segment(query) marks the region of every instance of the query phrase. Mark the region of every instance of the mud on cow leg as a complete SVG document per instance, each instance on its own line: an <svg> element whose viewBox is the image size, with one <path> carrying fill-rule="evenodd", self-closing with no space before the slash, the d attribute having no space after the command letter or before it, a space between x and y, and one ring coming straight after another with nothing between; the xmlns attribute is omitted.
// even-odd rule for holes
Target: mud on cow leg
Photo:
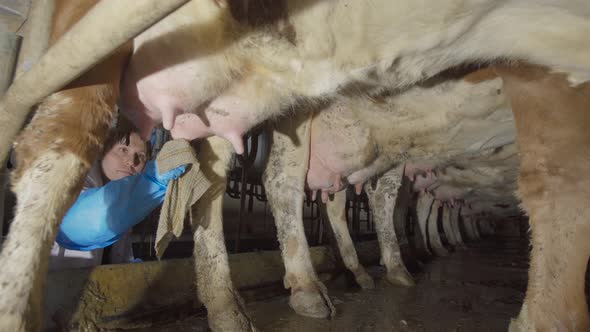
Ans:
<svg viewBox="0 0 590 332"><path fill-rule="evenodd" d="M102 85L78 89L73 89L57 93L47 98L39 107L32 121L18 139L16 147L18 168L13 175L13 189L17 196L17 206L14 220L0 256L0 263L3 267L0 271L0 331L39 331L42 323L41 314L43 287L47 272L50 247L55 239L58 227L63 217L78 195L82 187L84 177L102 146L114 114L115 94L111 85Z"/></svg>
<svg viewBox="0 0 590 332"><path fill-rule="evenodd" d="M334 194L334 198L326 203L327 215L334 234L335 236L339 251L345 266L354 274L356 281L361 288L366 289L371 289L375 288L375 284L371 276L367 273L365 269L359 262L357 254L349 232L346 220L346 207L346 190L342 190Z"/></svg>
<svg viewBox="0 0 590 332"><path fill-rule="evenodd" d="M304 188L307 170L307 165L305 161L309 160L310 125L311 121L310 114L300 113L291 119L281 121L273 132L272 141L272 146L266 169L263 176L264 185L276 224L278 237L286 272L284 279L285 287L292 289L289 304L298 314L316 318L326 318L335 314L335 310L327 294L327 289L317 276L312 264L308 245L303 228L303 208Z"/></svg>
<svg viewBox="0 0 590 332"><path fill-rule="evenodd" d="M216 137L212 137L202 142L199 159L202 171L212 184L208 191L193 207L194 255L198 297L207 307L209 327L214 331L254 331L255 329L246 313L244 303L242 299L232 283L223 232L222 206L226 185L226 172L233 149L227 140Z"/></svg>
<svg viewBox="0 0 590 332"><path fill-rule="evenodd" d="M590 196L590 179L584 175L590 172L589 156L590 128L590 83L571 88L563 75L549 74L547 70L531 67L500 68L499 72L503 79L505 88L510 98L515 118L520 156L520 170L518 182L518 192L523 206L530 218L532 250L528 286L523 306L519 315L511 324L510 331L590 331L590 319L584 293L584 283L590 249L590 211L587 207Z"/></svg>
<svg viewBox="0 0 590 332"><path fill-rule="evenodd" d="M399 188L401 188L403 173L400 169L392 169L377 179L375 188L371 185L365 186L371 209L381 251L381 260L387 269L386 280L393 285L410 286L416 285L413 279L402 261L400 249L396 235L393 220L394 211Z"/></svg>

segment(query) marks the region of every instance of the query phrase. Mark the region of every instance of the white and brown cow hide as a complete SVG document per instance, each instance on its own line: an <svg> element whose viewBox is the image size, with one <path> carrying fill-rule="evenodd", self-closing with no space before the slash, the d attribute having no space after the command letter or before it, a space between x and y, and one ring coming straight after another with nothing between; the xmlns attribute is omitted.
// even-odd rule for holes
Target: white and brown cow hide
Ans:
<svg viewBox="0 0 590 332"><path fill-rule="evenodd" d="M556 87L554 100L564 100L563 105L534 103L544 96L545 90L527 89L531 76L502 74L527 101L509 92L517 116L524 109L540 110L538 116L517 127L519 149L526 152L521 159L519 190L525 208L532 217L534 248L527 298L515 328L540 329L588 330L590 322L578 281L589 255L580 230L561 226L589 228L580 203L587 201L586 183L568 178L586 173L585 126L586 89L569 87L567 83L581 84L590 77L590 3L585 0L550 0L350 1L288 0L255 25L248 13L256 13L261 2L249 2L251 6L236 11L233 1L193 0L136 38L81 79L42 103L36 116L21 137L17 146L20 161L14 184L18 197L17 215L0 257L0 265L11 267L0 272L0 330L21 331L37 328L42 282L47 271L44 261L61 219L81 188L81 179L100 148L117 99L137 126L146 134L159 121L177 137L193 139L215 135L224 137L241 153L241 135L260 122L292 110L299 103L330 102L337 92L348 90L374 94L381 91L405 89L448 68L468 62L489 62L499 60L520 60L548 67L550 71L565 73ZM209 240L205 260L196 259L198 265L208 261L206 268L196 267L199 282L218 277L219 283L209 283L211 296L204 296L212 329L248 330L252 328L230 281L225 250L219 233L221 221L210 217L201 227L217 234L213 236L194 236L197 241ZM53 42L78 20L93 1L59 1L52 38ZM317 304L325 293L313 278L286 280L289 286L306 285L299 294L311 294ZM226 160L227 147L208 154L211 164ZM415 123L406 133L410 137L424 119L400 118ZM576 257L574 264L557 259L565 247L568 251L565 257ZM544 72L532 78L541 82L550 75ZM304 247L292 252L294 258L304 254ZM307 298L292 297L292 302L306 303ZM564 149L570 137L576 149ZM553 122L543 118L544 113L554 115ZM550 295L544 301L542 289L549 289ZM552 133L555 122L564 130ZM50 195L40 196L48 188L54 189ZM559 149L546 147L555 140ZM246 8L244 19L235 19ZM437 113L433 108L425 119Z"/></svg>

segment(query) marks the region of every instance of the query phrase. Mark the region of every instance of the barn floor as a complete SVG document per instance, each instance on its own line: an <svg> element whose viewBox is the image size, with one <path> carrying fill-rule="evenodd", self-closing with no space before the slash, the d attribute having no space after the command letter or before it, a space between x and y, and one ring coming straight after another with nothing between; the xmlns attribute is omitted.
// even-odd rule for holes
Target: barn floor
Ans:
<svg viewBox="0 0 590 332"><path fill-rule="evenodd" d="M364 291L347 286L346 277L341 277L327 283L331 297L338 312L333 320L322 320L300 317L289 308L287 293L282 292L277 296L247 303L247 308L257 327L262 331L481 331L506 331L510 319L518 314L526 286L528 254L525 240L513 238L500 241L487 241L470 245L470 249L454 251L449 257L437 258L425 264L422 272L414 274L418 284L412 288L391 287L379 282L376 290ZM207 331L207 320L203 315L188 317L149 328L138 329L133 331L151 332L160 331L166 332ZM371 268L370 273L378 278L384 273L382 268Z"/></svg>

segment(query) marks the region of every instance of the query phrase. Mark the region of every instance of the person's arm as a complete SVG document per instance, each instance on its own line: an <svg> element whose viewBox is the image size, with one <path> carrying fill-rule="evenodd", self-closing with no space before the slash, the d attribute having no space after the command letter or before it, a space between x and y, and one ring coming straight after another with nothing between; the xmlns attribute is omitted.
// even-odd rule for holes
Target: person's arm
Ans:
<svg viewBox="0 0 590 332"><path fill-rule="evenodd" d="M81 193L79 197L64 217L56 241L62 246L68 249L81 250L87 251L105 247L115 242L133 226L142 221L148 214L162 203L164 199L168 183L172 179L176 179L185 172L185 165L163 174L158 174L155 161L149 161L142 173L126 177L116 181L112 181L101 187L88 189Z"/></svg>

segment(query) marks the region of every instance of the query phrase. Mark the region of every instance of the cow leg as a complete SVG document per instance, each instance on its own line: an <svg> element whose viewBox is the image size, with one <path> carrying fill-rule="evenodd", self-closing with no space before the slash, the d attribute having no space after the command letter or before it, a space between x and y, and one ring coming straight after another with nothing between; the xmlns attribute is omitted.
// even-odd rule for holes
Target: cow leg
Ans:
<svg viewBox="0 0 590 332"><path fill-rule="evenodd" d="M517 319L511 323L510 331L590 331L590 319L584 292L585 274L590 253L590 211L587 207L590 196L590 179L586 176L590 170L589 158L590 126L590 84L585 84L572 89L562 75L552 75L543 69L531 67L500 68L499 72L504 80L505 89L511 101L517 130L517 139L520 155L520 169L518 181L518 192L523 207L530 217L531 237L532 246L528 286L523 306Z"/></svg>
<svg viewBox="0 0 590 332"><path fill-rule="evenodd" d="M399 188L401 187L403 174L399 169L392 169L377 179L375 188L371 185L364 186L368 196L377 235L381 251L381 261L386 266L387 270L386 280L393 285L410 286L416 285L413 279L402 261L400 249L395 232L393 220L393 216Z"/></svg>
<svg viewBox="0 0 590 332"><path fill-rule="evenodd" d="M480 219L475 219L473 225L475 234L477 238L477 240L481 240L482 239L481 226L482 220Z"/></svg>
<svg viewBox="0 0 590 332"><path fill-rule="evenodd" d="M479 228L480 219L478 218L473 218L472 221L473 232L477 241L481 240L481 236Z"/></svg>
<svg viewBox="0 0 590 332"><path fill-rule="evenodd" d="M479 219L476 217L472 217L470 220L471 228L474 239L477 243L481 239L478 228Z"/></svg>
<svg viewBox="0 0 590 332"><path fill-rule="evenodd" d="M458 245L455 239L450 219L451 219L451 210L452 210L448 205L444 205L443 208L442 224L444 232L448 241L450 245L454 246Z"/></svg>
<svg viewBox="0 0 590 332"><path fill-rule="evenodd" d="M477 227L478 220L477 217L471 217L467 219L467 220L469 227L470 233L473 241L477 241L481 239L480 238Z"/></svg>
<svg viewBox="0 0 590 332"><path fill-rule="evenodd" d="M460 217L460 209L458 208L452 208L451 211L450 222L452 230L456 243L456 245L460 248L465 248L465 244L460 229L459 221Z"/></svg>
<svg viewBox="0 0 590 332"><path fill-rule="evenodd" d="M33 331L41 329L41 312L44 281L47 273L49 252L61 220L80 192L84 177L100 151L113 118L119 87L119 80L123 66L131 49L129 42L97 65L95 69L81 77L79 81L87 79L82 87L68 89L49 96L40 104L32 121L17 140L16 148L18 169L14 172L12 181L17 200L15 215L7 240L0 255L0 263L3 267L0 271L0 331ZM51 41L54 41L78 21L85 12L95 4L96 0L62 1L53 18Z"/></svg>
<svg viewBox="0 0 590 332"><path fill-rule="evenodd" d="M482 238L489 235L489 230L488 223L487 219L480 219L478 222L478 228L480 237L482 237Z"/></svg>
<svg viewBox="0 0 590 332"><path fill-rule="evenodd" d="M364 289L371 289L375 288L374 281L359 262L357 254L349 232L346 220L346 211L345 207L346 201L346 190L342 190L342 191L335 193L333 199L327 202L326 206L327 210L328 218L336 239L340 253L345 265L354 275L359 286Z"/></svg>
<svg viewBox="0 0 590 332"><path fill-rule="evenodd" d="M424 244L424 248L428 254L432 256L428 243L427 230L427 226L428 218L431 212L432 206L434 202L434 197L427 193L420 193L416 205L416 210L418 222L419 229L421 233Z"/></svg>
<svg viewBox="0 0 590 332"><path fill-rule="evenodd" d="M273 132L273 140L268 162L263 177L264 184L275 221L286 272L284 279L285 287L292 289L289 304L298 314L318 318L324 318L334 315L335 310L327 294L327 289L318 278L312 264L308 246L303 227L303 208L304 188L309 157L310 128L311 118L309 114L299 113L294 118L284 119L277 126Z"/></svg>
<svg viewBox="0 0 590 332"><path fill-rule="evenodd" d="M488 219L480 219L478 222L478 228L480 237L482 237L482 238L489 235Z"/></svg>
<svg viewBox="0 0 590 332"><path fill-rule="evenodd" d="M61 220L80 192L84 177L102 146L114 114L114 107L116 96L112 85L102 85L59 92L49 97L40 105L34 118L24 131L16 145L18 168L13 175L13 188L17 196L16 214L0 257L1 270L0 275L0 331L32 331L41 329L41 313L43 286L48 266L49 252Z"/></svg>
<svg viewBox="0 0 590 332"><path fill-rule="evenodd" d="M207 308L209 326L214 331L251 331L255 330L244 308L244 304L242 299L232 283L223 232L222 206L226 185L226 176L227 170L233 150L229 142L221 138L213 137L201 142L199 157L201 169L212 185L202 198L193 206L194 254L198 296Z"/></svg>
<svg viewBox="0 0 590 332"><path fill-rule="evenodd" d="M467 240L472 242L477 240L477 238L473 225L473 218L474 217L470 216L463 215L463 218L462 218Z"/></svg>
<svg viewBox="0 0 590 332"><path fill-rule="evenodd" d="M439 208L441 205L440 201L435 200L432 206L431 212L428 221L427 229L428 231L428 236L430 243L432 249L436 255L441 256L447 256L450 254L444 246L440 237L438 226L438 220Z"/></svg>

